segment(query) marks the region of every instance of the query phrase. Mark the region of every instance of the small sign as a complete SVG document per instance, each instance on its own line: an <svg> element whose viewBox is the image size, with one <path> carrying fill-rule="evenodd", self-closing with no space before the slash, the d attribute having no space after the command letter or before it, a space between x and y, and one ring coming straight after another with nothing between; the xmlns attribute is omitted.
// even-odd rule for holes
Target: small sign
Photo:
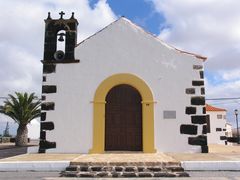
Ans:
<svg viewBox="0 0 240 180"><path fill-rule="evenodd" d="M163 118L166 119L176 119L176 111L164 111L163 114Z"/></svg>

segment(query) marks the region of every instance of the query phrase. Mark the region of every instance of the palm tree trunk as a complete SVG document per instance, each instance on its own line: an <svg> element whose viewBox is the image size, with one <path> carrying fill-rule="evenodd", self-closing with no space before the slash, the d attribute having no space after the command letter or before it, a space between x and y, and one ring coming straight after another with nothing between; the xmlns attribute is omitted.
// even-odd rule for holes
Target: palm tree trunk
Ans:
<svg viewBox="0 0 240 180"><path fill-rule="evenodd" d="M15 144L17 146L26 146L28 141L27 142L28 138L28 132L27 125L25 125L19 124L19 126L17 130L17 134Z"/></svg>

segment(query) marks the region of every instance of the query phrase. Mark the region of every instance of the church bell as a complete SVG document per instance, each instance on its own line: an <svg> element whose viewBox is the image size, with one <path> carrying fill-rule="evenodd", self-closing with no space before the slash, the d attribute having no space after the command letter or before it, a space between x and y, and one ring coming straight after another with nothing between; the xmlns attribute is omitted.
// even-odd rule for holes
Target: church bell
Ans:
<svg viewBox="0 0 240 180"><path fill-rule="evenodd" d="M64 35L66 34L62 33L57 34L59 35L58 41L63 42L64 40L63 36L66 36Z"/></svg>

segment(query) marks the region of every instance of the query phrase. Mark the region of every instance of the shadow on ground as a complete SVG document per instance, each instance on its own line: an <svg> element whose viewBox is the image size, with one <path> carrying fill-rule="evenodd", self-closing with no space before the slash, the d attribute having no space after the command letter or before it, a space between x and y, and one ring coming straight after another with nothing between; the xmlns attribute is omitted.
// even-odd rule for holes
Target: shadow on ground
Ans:
<svg viewBox="0 0 240 180"><path fill-rule="evenodd" d="M23 147L16 147L14 143L0 143L0 159L2 159L10 157L19 155L24 154L28 153L27 152L28 147L33 146L38 146L38 142L39 142L38 140L34 140L30 142L27 146Z"/></svg>

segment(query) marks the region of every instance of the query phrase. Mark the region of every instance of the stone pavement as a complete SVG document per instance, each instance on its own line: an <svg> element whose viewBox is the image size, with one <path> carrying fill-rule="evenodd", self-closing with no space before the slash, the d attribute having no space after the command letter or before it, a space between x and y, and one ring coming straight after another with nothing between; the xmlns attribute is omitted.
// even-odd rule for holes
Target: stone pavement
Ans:
<svg viewBox="0 0 240 180"><path fill-rule="evenodd" d="M146 154L140 153L130 153L132 152L119 153L113 152L115 153L95 154L84 154L79 156L71 161L71 165L87 164L90 165L110 165L112 164L117 165L115 164L122 165L148 165L152 166L164 163L175 164L179 163L180 162L171 157L163 153Z"/></svg>
<svg viewBox="0 0 240 180"><path fill-rule="evenodd" d="M0 159L0 171L6 170L9 168L10 171L23 170L34 170L38 171L49 170L63 170L65 166L72 165L82 165L86 164L93 165L109 165L119 163L116 165L129 165L127 166L138 165L136 166L143 165L149 166L156 165L160 165L161 163L176 164L181 163L185 170L206 170L206 168L212 170L240 170L240 146L210 145L210 153L205 154L199 153L159 153L153 154L131 153L122 153L118 152L101 154L24 154L7 158Z"/></svg>
<svg viewBox="0 0 240 180"><path fill-rule="evenodd" d="M0 159L3 159L9 157L23 154L27 153L27 147L13 147L9 146L11 147L4 149L0 149Z"/></svg>
<svg viewBox="0 0 240 180"><path fill-rule="evenodd" d="M189 153L166 153L166 155L170 156L176 160L181 162L182 167L186 170L199 170L201 171L212 170L216 171L221 170L228 170L239 171L240 169L240 146L231 146L219 145L213 144L215 145L209 145L209 153L204 154L200 153L193 154Z"/></svg>
<svg viewBox="0 0 240 180"><path fill-rule="evenodd" d="M174 180L178 179L181 180L240 180L240 177L184 177L186 178L182 177L178 177L180 178L174 178ZM97 178L70 178L72 179L59 177L58 178L54 177L56 178L44 178L44 180L92 180ZM100 178L100 180L114 180L117 178ZM157 180L161 178L159 178L144 178L144 180ZM160 179L169 180L173 180L173 178L167 178L165 177ZM119 178L116 180L125 180L130 178ZM131 178L131 180L139 180L139 178Z"/></svg>
<svg viewBox="0 0 240 180"><path fill-rule="evenodd" d="M63 161L65 160L70 161L74 164L76 162L94 162L98 163L115 162L129 162L140 161L144 163L150 163L151 161L158 162L166 162L189 161L240 161L240 146L235 146L213 145L209 145L210 153L163 153L147 154L127 152L121 153L123 152L110 152L103 154L58 154L54 153L48 154L24 154L17 156L10 157L2 159L0 159L0 162L7 161ZM5 151L9 151L9 149L5 149Z"/></svg>
<svg viewBox="0 0 240 180"><path fill-rule="evenodd" d="M9 157L18 155L25 154L27 153L28 147L32 147L37 146L38 142L39 141L31 141L27 146L23 147L17 147L16 148L15 143L0 143L0 159L6 158Z"/></svg>
<svg viewBox="0 0 240 180"><path fill-rule="evenodd" d="M39 161L43 161L41 162L48 161L71 161L80 156L82 156L79 154L24 154L20 155L6 158L4 159L0 159L0 162L24 162Z"/></svg>
<svg viewBox="0 0 240 180"><path fill-rule="evenodd" d="M224 145L214 144L210 144L209 147L209 152L212 153L240 153L240 145L234 144L232 146L230 145Z"/></svg>
<svg viewBox="0 0 240 180"><path fill-rule="evenodd" d="M240 154L236 153L209 153L205 154L199 153L195 154L183 153L166 153L167 156L169 156L178 161L240 161Z"/></svg>
<svg viewBox="0 0 240 180"><path fill-rule="evenodd" d="M9 142L7 143L0 143L0 150L9 149L10 149L19 148L15 146L15 143ZM38 146L39 142L39 140L31 140L28 144L28 145L24 147L37 146Z"/></svg>

